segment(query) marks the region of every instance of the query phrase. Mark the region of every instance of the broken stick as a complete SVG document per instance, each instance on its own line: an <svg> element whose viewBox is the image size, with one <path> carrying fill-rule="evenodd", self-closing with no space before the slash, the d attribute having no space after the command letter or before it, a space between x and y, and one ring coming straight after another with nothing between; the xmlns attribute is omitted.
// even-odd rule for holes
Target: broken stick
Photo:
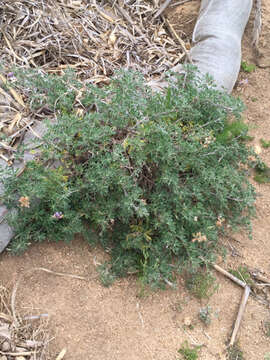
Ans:
<svg viewBox="0 0 270 360"><path fill-rule="evenodd" d="M242 287L244 287L244 289L239 309L237 317L235 323L231 338L229 345L230 346L234 345L237 333L239 329L240 325L244 312L250 292L251 291L249 286L244 282L239 279L217 265L213 263L213 267L218 271L232 280Z"/></svg>
<svg viewBox="0 0 270 360"><path fill-rule="evenodd" d="M246 285L242 297L241 302L238 313L235 323L231 338L229 345L230 346L234 345L234 344L238 330L239 330L240 325L243 315L247 302L250 292L250 287Z"/></svg>
<svg viewBox="0 0 270 360"><path fill-rule="evenodd" d="M246 287L246 283L242 281L236 277L219 266L215 264L211 265L219 272L221 273L232 280L239 285L244 288Z"/></svg>

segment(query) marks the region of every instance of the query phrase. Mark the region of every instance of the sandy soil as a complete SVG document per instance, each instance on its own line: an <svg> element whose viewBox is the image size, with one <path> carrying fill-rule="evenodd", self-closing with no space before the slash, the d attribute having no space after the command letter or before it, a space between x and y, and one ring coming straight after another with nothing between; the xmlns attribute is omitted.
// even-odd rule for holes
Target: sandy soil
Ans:
<svg viewBox="0 0 270 360"><path fill-rule="evenodd" d="M0 283L11 289L21 273L34 267L45 267L55 271L71 273L86 276L88 281L58 277L37 271L25 276L19 288L17 302L18 306L26 310L35 309L35 313L48 313L50 317L50 328L55 338L51 344L53 360L63 347L68 349L64 360L86 359L107 360L166 360L179 359L177 351L186 339L189 343L203 344L199 358L203 360L226 360L226 347L239 306L242 290L220 274L216 274L219 285L219 289L208 302L195 300L185 291L181 278L177 291L170 289L141 297L136 279L130 278L119 280L110 288L103 287L96 276L96 263L104 261L104 253L97 249L92 249L79 237L69 244L62 243L38 244L32 247L23 255L19 257L12 256L7 253L0 255ZM244 233L236 234L234 238L227 240L228 255L224 268L236 268L240 265L258 269L270 277L270 196L269 185L254 184L259 195L256 205L257 217L253 222L253 241ZM254 136L253 145L260 145L260 139L270 140L270 121L269 117L270 95L270 68L258 68L251 74L241 73L239 80L248 79L248 84L236 86L234 94L241 97L248 107L244 115L251 128L251 135ZM238 338L246 360L263 360L266 353L270 351L270 343L263 331L262 322L270 318L270 308L250 296ZM263 60L270 54L270 3L265 0L263 4L263 26L260 47L265 56ZM252 18L247 28L243 43L243 59L249 62L255 62L251 47ZM215 315L209 327L205 328L198 318L199 309L209 303ZM191 5L193 10L198 8L198 1L192 1L186 8L182 6L177 9L177 14L187 13ZM261 157L270 167L270 149L262 149ZM194 326L194 330L183 330L185 318L189 318ZM259 295L270 300L269 293ZM170 21L175 22L175 16Z"/></svg>

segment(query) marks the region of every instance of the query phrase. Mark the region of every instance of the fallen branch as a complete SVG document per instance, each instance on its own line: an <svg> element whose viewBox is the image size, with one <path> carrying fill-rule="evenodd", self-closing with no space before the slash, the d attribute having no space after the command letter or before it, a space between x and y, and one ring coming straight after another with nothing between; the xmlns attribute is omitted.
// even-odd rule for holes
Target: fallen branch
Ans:
<svg viewBox="0 0 270 360"><path fill-rule="evenodd" d="M35 353L33 351L17 352L4 352L0 351L1 356L2 355L16 357L25 356L29 356Z"/></svg>
<svg viewBox="0 0 270 360"><path fill-rule="evenodd" d="M244 289L239 309L238 314L236 319L229 346L231 346L234 344L240 325L244 312L250 292L251 291L249 286L244 282L239 279L217 265L213 263L213 266L216 270L232 280L239 285L244 288Z"/></svg>
<svg viewBox="0 0 270 360"><path fill-rule="evenodd" d="M234 345L234 344L238 330L239 330L240 325L243 315L247 302L250 292L250 287L246 285L242 297L241 302L238 313L235 323L231 338L229 345L231 346Z"/></svg>
<svg viewBox="0 0 270 360"><path fill-rule="evenodd" d="M211 265L219 272L221 273L232 280L233 281L239 285L244 288L246 288L246 283L242 281L236 277L219 266L215 264Z"/></svg>

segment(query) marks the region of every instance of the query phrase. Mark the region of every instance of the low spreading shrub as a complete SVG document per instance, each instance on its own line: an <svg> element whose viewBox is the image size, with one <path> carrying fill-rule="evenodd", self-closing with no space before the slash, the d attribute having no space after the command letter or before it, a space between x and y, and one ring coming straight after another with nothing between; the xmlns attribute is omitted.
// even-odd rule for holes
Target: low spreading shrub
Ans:
<svg viewBox="0 0 270 360"><path fill-rule="evenodd" d="M62 76L46 75L40 72L16 72L16 78L30 98L32 108L54 112L57 119L56 124L48 123L48 129L35 160L29 162L20 177L12 168L2 169L1 180L5 188L2 201L11 209L8 220L15 233L10 249L16 253L25 250L30 243L46 240L70 240L77 233L83 233L90 241L95 240L111 253L110 273L117 276L137 272L145 284L160 285L165 279L172 282L174 272L185 265L198 266L204 261L212 260L217 249L219 235L227 228L231 230L240 225L248 226L253 212L254 190L247 180L247 167L252 152L245 143L247 128L240 119L243 106L240 100L213 89L211 79L197 80L193 70L189 67L186 76L178 76L163 93L154 93L145 85L142 75L133 72L121 71L113 78L108 86L100 87L89 84L82 84L69 72Z"/></svg>

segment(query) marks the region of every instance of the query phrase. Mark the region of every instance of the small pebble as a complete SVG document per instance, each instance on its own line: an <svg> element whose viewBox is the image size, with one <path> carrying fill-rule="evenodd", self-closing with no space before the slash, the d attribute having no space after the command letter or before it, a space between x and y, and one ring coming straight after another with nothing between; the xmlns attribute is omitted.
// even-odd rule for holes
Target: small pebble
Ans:
<svg viewBox="0 0 270 360"><path fill-rule="evenodd" d="M191 324L191 319L189 317L185 317L184 320L184 325L186 326L190 326Z"/></svg>
<svg viewBox="0 0 270 360"><path fill-rule="evenodd" d="M254 148L254 150L257 155L261 154L262 150L262 148L258 145L257 144Z"/></svg>

